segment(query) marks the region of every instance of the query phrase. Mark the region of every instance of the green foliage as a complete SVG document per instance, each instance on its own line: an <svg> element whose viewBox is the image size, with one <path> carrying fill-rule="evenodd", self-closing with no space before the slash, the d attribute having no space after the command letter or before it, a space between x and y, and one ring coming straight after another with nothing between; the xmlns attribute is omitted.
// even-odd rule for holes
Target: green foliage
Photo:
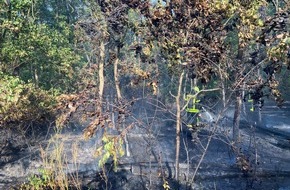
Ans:
<svg viewBox="0 0 290 190"><path fill-rule="evenodd" d="M75 81L77 73L77 69L82 67L81 57L74 49L74 35L71 20L67 22L65 14L70 12L62 12L59 8L69 7L68 4L77 1L71 1L65 5L65 1L50 1L46 5L47 1L31 0L10 0L10 1L0 1L0 128L12 128L29 132L32 130L26 130L29 126L46 127L55 122L58 109L65 109L65 107L58 107L58 94L65 92L71 92L75 90ZM24 184L20 189L53 189L60 188L66 185L54 171L44 169L40 171L40 175L34 175L29 178L29 184ZM50 12L49 16L44 13L44 11ZM63 162L60 167L64 172ZM62 179L67 178L64 174Z"/></svg>
<svg viewBox="0 0 290 190"><path fill-rule="evenodd" d="M39 174L37 175L35 174L29 177L28 179L28 183L25 183L20 186L20 189L23 190L37 190L50 189L54 189L53 186L55 185L51 184L51 179L52 175L50 171L45 169L39 169Z"/></svg>
<svg viewBox="0 0 290 190"><path fill-rule="evenodd" d="M44 22L48 24L51 28L52 27L60 29L64 23L67 24L74 23L80 16L84 16L86 5L85 6L86 1L72 0L68 1L42 1L41 3L37 3L35 9L39 10L38 16L38 20L40 20L40 22Z"/></svg>
<svg viewBox="0 0 290 190"><path fill-rule="evenodd" d="M48 186L50 176L49 175L46 171L47 170L41 169L40 170L40 175L34 175L29 178L29 185L27 186L32 186L30 187L36 190L42 189L46 187L47 186Z"/></svg>
<svg viewBox="0 0 290 190"><path fill-rule="evenodd" d="M114 163L114 169L116 170L118 158L123 156L125 154L122 145L123 147L123 140L119 137L109 136L105 134L104 133L102 140L102 141L104 145L98 148L95 153L95 156L100 157L99 163L99 167L103 167L105 163L110 159L108 158L112 158Z"/></svg>
<svg viewBox="0 0 290 190"><path fill-rule="evenodd" d="M0 69L7 74L16 74L23 80L27 82L31 81L38 86L46 89L55 88L66 91L72 88L73 80L72 80L77 66L81 66L81 57L73 50L72 37L73 39L72 29L67 23L60 20L57 26L52 27L45 19L36 17L39 12L35 7L44 2L32 1L11 1L10 6L3 6L3 15L0 14L0 29L2 29L0 52ZM39 22L41 19L43 23Z"/></svg>
<svg viewBox="0 0 290 190"><path fill-rule="evenodd" d="M38 123L42 123L44 120L48 120L54 116L54 105L56 104L55 95L56 92L50 91L50 92L38 89L31 83L25 83L17 77L6 75L0 72L0 125L3 127L19 126L18 125L24 126L32 122Z"/></svg>
<svg viewBox="0 0 290 190"><path fill-rule="evenodd" d="M73 79L74 71L74 66L80 61L80 56L76 55L69 46L68 40L60 33L47 27L44 23L37 26L31 26L28 33L20 33L18 39L6 41L0 51L1 55L1 58L5 64L4 69L10 73L17 72L22 79L26 81L32 80L36 84L47 89L54 87L61 89L68 86L69 80Z"/></svg>
<svg viewBox="0 0 290 190"><path fill-rule="evenodd" d="M46 185L45 184L42 178L35 175L33 175L33 176L29 178L29 184L25 186L22 187L25 188L31 188L37 190L44 189L42 188Z"/></svg>

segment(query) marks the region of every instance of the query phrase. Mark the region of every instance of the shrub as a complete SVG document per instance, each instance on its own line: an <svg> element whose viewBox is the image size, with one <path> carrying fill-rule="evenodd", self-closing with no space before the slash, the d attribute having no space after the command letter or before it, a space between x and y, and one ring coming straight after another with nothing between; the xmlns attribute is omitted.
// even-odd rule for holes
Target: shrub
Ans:
<svg viewBox="0 0 290 190"><path fill-rule="evenodd" d="M42 90L31 83L26 83L21 80L17 77L6 75L0 72L0 127L28 126L32 124L43 124L43 122L47 122L53 119L55 115L55 111L56 99L55 92Z"/></svg>

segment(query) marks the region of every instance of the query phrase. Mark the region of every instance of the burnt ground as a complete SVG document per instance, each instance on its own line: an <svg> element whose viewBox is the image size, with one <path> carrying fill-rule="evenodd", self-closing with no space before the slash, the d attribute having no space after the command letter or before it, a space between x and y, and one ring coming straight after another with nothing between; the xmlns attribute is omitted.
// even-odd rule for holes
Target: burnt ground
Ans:
<svg viewBox="0 0 290 190"><path fill-rule="evenodd" d="M272 118L279 120L280 116L289 116L288 109L282 110L265 109L262 113L262 118L260 122L250 113L251 117L243 116L241 123L241 143L238 149L232 147L231 136L232 110L228 112L220 123L207 123L206 127L197 129L194 133L183 124L181 139L180 170L180 184L174 180L175 176L175 125L172 115L156 108L143 104L135 108L132 117L128 119L128 123L138 121L127 135L124 145L127 154L119 160L117 172L113 171L112 163L106 164L106 179L98 166L98 159L92 155L101 142L101 131L88 141L84 140L82 134L83 126L76 124L66 129L55 137L52 130L48 133L39 133L27 135L13 131L9 132L9 138L6 138L7 131L1 130L0 189L8 189L17 183L21 183L34 173L39 173L39 169L46 167L40 155L40 145L49 153L53 154L53 146L60 142L64 147L64 153L67 159L67 173L78 173L78 179L83 185L83 189L149 189L163 189L163 185L166 181L172 189L233 189L237 190L252 189L290 189L290 136L288 132L276 128L272 128L267 125ZM72 148L74 144L78 149L77 163L72 161ZM287 127L287 120L280 119ZM199 169L195 172L200 161Z"/></svg>

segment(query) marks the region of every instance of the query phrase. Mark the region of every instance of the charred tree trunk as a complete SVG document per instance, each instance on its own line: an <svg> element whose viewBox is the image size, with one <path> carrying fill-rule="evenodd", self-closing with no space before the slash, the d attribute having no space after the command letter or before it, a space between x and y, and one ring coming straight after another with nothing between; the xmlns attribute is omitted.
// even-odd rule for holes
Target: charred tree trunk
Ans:
<svg viewBox="0 0 290 190"><path fill-rule="evenodd" d="M180 101L182 86L182 82L184 74L184 72L182 72L180 76L179 81L178 92L176 98L176 105L177 109L176 114L176 152L175 169L175 177L176 181L179 181L179 164L180 146L180 140L181 122L181 108Z"/></svg>

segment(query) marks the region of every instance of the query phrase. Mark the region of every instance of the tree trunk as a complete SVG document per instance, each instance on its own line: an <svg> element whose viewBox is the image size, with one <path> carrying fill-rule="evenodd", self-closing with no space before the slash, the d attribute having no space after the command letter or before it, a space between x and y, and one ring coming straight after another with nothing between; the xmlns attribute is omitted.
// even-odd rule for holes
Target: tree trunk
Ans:
<svg viewBox="0 0 290 190"><path fill-rule="evenodd" d="M38 72L36 68L34 68L34 83L36 87L39 87L39 79Z"/></svg>
<svg viewBox="0 0 290 190"><path fill-rule="evenodd" d="M225 82L224 78L221 82L222 88L222 96L223 108L227 107L226 106L226 91L225 86Z"/></svg>
<svg viewBox="0 0 290 190"><path fill-rule="evenodd" d="M104 69L105 53L105 46L103 40L101 43L100 41L100 46L99 59L100 57L99 62L99 68L98 72L99 76L99 98L101 105L102 105L103 98L104 84L105 81L104 76ZM100 110L102 110L101 108L102 106L100 106Z"/></svg>
<svg viewBox="0 0 290 190"><path fill-rule="evenodd" d="M235 109L233 121L233 140L236 145L239 141L239 136L240 138L239 131L240 117L241 113L242 101L241 93L240 92L236 92L236 96Z"/></svg>
<svg viewBox="0 0 290 190"><path fill-rule="evenodd" d="M246 83L244 81L243 83L242 96L243 99L247 98L245 97L246 93L245 91L246 87ZM245 103L242 105L243 109L243 113L246 117L247 115L246 108L246 104Z"/></svg>
<svg viewBox="0 0 290 190"><path fill-rule="evenodd" d="M118 76L118 64L119 60L118 55L118 49L116 53L117 53L116 59L114 61L114 76L115 84L117 95L118 102L119 101L122 99L120 87L120 84Z"/></svg>
<svg viewBox="0 0 290 190"><path fill-rule="evenodd" d="M239 128L240 120L242 105L242 94L240 90L241 86L237 86L235 108L234 116L233 121L233 140L236 146L238 144L240 139ZM244 52L244 48L239 40L238 50L237 59L237 61L238 65L242 65L242 63ZM237 75L236 78L236 80L241 76ZM244 90L244 85L243 88Z"/></svg>
<svg viewBox="0 0 290 190"><path fill-rule="evenodd" d="M176 116L176 153L175 170L175 177L176 181L179 181L179 164L180 146L180 140L181 122L181 112L180 101L182 86L182 82L184 74L184 72L182 72L179 79L178 93L176 97L176 105L177 109Z"/></svg>

